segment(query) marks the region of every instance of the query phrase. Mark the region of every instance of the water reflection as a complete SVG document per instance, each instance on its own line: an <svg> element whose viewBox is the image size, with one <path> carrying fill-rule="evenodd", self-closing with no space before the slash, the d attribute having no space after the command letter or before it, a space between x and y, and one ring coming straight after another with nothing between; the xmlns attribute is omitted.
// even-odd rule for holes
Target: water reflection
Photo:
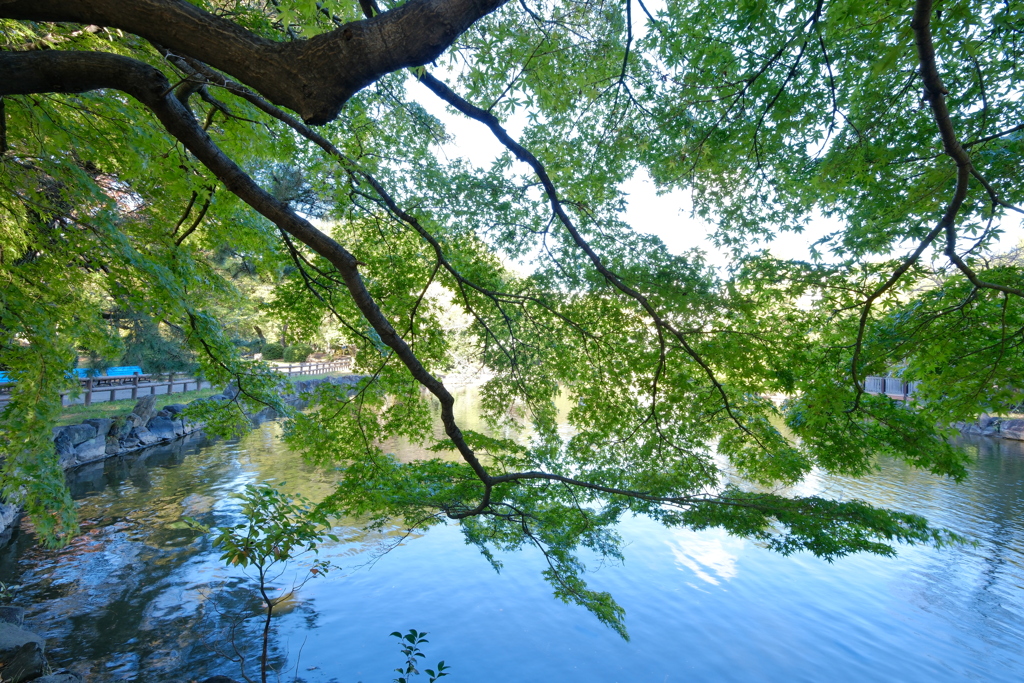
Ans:
<svg viewBox="0 0 1024 683"><path fill-rule="evenodd" d="M977 439L966 442L975 455L970 478L961 486L883 459L876 474L863 479L817 477L799 491L868 501L914 511L978 541L978 546L942 550L904 548L897 560L855 555L830 565L805 555L784 558L717 531L666 530L642 519L627 519L619 529L628 542L625 565L601 567L590 576L593 588L611 591L626 609L632 642L621 641L582 610L553 601L539 574L544 560L528 552L501 557L506 567L497 575L461 538L456 527L439 527L382 558L371 570L360 569L391 536L362 534L354 523L323 551L347 570L304 586L277 621L272 660L308 682L388 681L400 658L389 632L414 628L432 631L427 656L454 665L452 681L857 681L1017 681L1024 675L1024 557L1021 482L1024 475L1024 444ZM231 495L251 482L272 480L314 499L329 491L334 473L306 466L280 444L280 426L269 422L237 441L208 442L201 437L78 470L70 481L83 520L83 534L64 550L53 552L34 547L30 533L22 533L0 555L0 581L22 585L16 602L27 606L29 626L47 634L51 661L75 665L92 682L189 680L218 672L238 677L238 668L224 656L253 655L254 641L242 637L236 619L261 610L240 573L223 567L208 541L179 524L183 514L213 525L226 523L237 512ZM403 457L419 457L415 447L396 444Z"/></svg>

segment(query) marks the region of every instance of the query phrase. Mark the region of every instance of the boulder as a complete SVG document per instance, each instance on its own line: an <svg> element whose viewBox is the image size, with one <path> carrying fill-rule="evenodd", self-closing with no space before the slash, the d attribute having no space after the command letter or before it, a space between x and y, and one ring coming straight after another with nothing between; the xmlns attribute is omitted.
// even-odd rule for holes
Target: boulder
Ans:
<svg viewBox="0 0 1024 683"><path fill-rule="evenodd" d="M104 437L109 433L113 420L110 418L91 418L93 419L84 420L82 424L88 424L94 426L96 429L96 437L102 436Z"/></svg>
<svg viewBox="0 0 1024 683"><path fill-rule="evenodd" d="M106 443L105 454L109 456L114 455L120 452L120 439L115 435L109 434L106 439Z"/></svg>
<svg viewBox="0 0 1024 683"><path fill-rule="evenodd" d="M10 538L21 513L20 506L8 503L0 503L0 546L6 543Z"/></svg>
<svg viewBox="0 0 1024 683"><path fill-rule="evenodd" d="M93 461L105 457L106 453L107 439L107 435L97 435L96 437L77 446L76 450L77 464Z"/></svg>
<svg viewBox="0 0 1024 683"><path fill-rule="evenodd" d="M35 679L32 683L82 683L82 678L76 674L66 671L55 673Z"/></svg>
<svg viewBox="0 0 1024 683"><path fill-rule="evenodd" d="M24 622L25 608L13 605L0 605L0 623L5 623L12 624L18 627L22 627Z"/></svg>
<svg viewBox="0 0 1024 683"><path fill-rule="evenodd" d="M159 415L150 420L146 427L147 430L159 440L163 441L168 440L172 440L178 436L175 429L175 422L181 421L174 421L165 417L161 417Z"/></svg>
<svg viewBox="0 0 1024 683"><path fill-rule="evenodd" d="M145 425L157 413L156 404L158 396L154 394L139 399L131 414L138 417L137 425Z"/></svg>
<svg viewBox="0 0 1024 683"><path fill-rule="evenodd" d="M161 439L145 427L138 427L133 429L129 435L128 440L121 442L124 444L133 439L137 441L137 445L146 446L159 442Z"/></svg>
<svg viewBox="0 0 1024 683"><path fill-rule="evenodd" d="M230 400L235 398L240 393L240 389L236 382L232 380L225 388L222 393L226 398Z"/></svg>
<svg viewBox="0 0 1024 683"><path fill-rule="evenodd" d="M184 410L186 406L185 404L171 404L164 406L161 412L166 412L170 414L170 416L176 416Z"/></svg>
<svg viewBox="0 0 1024 683"><path fill-rule="evenodd" d="M29 641L15 649L7 650L0 650L0 661L4 665L0 669L0 683L20 683L40 678L46 666L46 662L41 643L34 641Z"/></svg>
<svg viewBox="0 0 1024 683"><path fill-rule="evenodd" d="M128 415L122 415L115 418L108 432L108 438L112 438L116 440L124 439L130 432L132 428L136 426L134 420L130 420Z"/></svg>
<svg viewBox="0 0 1024 683"><path fill-rule="evenodd" d="M77 464L77 456L75 447L69 435L63 430L61 430L54 441L54 446L61 468L65 469L69 469Z"/></svg>
<svg viewBox="0 0 1024 683"><path fill-rule="evenodd" d="M1010 419L1001 421L1000 428L1000 435L1004 438L1024 441L1024 419Z"/></svg>
<svg viewBox="0 0 1024 683"><path fill-rule="evenodd" d="M17 649L28 643L36 643L42 648L44 644L44 639L40 636L11 623L0 622L0 652L4 652Z"/></svg>
<svg viewBox="0 0 1024 683"><path fill-rule="evenodd" d="M998 424L999 418L994 417L989 415L984 414L979 417L977 421L977 425L983 430L987 429L995 424Z"/></svg>
<svg viewBox="0 0 1024 683"><path fill-rule="evenodd" d="M62 433L70 438L72 444L76 446L95 437L97 433L96 427L86 422L81 424L71 425L63 428Z"/></svg>

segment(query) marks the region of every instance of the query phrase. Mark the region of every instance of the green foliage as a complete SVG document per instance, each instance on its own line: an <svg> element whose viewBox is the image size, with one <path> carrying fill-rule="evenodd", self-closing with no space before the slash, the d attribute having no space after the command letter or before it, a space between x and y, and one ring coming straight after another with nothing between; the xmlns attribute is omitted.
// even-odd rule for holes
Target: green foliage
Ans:
<svg viewBox="0 0 1024 683"><path fill-rule="evenodd" d="M272 342L263 346L262 354L264 360L282 360L284 353L284 348L282 344L276 342Z"/></svg>
<svg viewBox="0 0 1024 683"><path fill-rule="evenodd" d="M408 633L404 634L397 631L389 634L393 637L399 638L401 645L401 651L407 662L401 667L394 670L401 675L393 679L393 683L408 683L415 676L421 673L418 668L420 664L419 659L425 658L425 654L420 650L420 645L429 642L426 638L427 632L419 632L411 628ZM429 678L429 683L435 683L439 678L450 675L447 671L450 667L441 660L434 669L423 669Z"/></svg>
<svg viewBox="0 0 1024 683"><path fill-rule="evenodd" d="M186 103L219 149L291 209L318 217L323 236L299 242L241 201L134 100L111 90L4 97L7 149L0 159L0 364L18 381L0 424L2 494L25 502L42 537L59 544L74 532L74 515L49 438L78 348L114 359L125 342L104 317L118 309L140 317L140 337L177 343L209 380L240 391L191 407L188 415L225 434L246 428L249 413L278 404L279 378L266 363L242 361L237 340L272 329L276 337L355 346L358 387L319 386L307 412L288 416L287 439L313 462L340 471L338 490L307 513L361 515L377 526L400 521L419 528L452 519L497 567L495 550L536 549L556 597L584 606L624 635L624 612L607 594L587 588L580 552L620 557L614 525L625 514L644 514L670 525L723 528L784 553L808 552L829 560L854 551L893 555L898 544L960 541L909 512L874 509L859 502L763 493L814 476L866 474L881 454L954 480L964 477L966 452L949 442L951 423L1006 408L1024 371L1024 269L1019 256L994 254L1014 205L1024 203L1021 3L980 0L935 6L931 30L951 124L976 173L954 218L941 224L957 185L957 162L946 155L923 86L910 0L740 2L673 0L651 17L630 3L512 2L474 23L434 65L384 75L347 101L338 118L316 129L338 151L330 153L247 98L210 84L221 106L195 93ZM542 180L515 145L479 169L450 147L447 130L420 103L427 74L445 78L455 93L508 127L545 170ZM160 69L175 83L192 81L148 41L114 31L82 32L77 25L1 20L0 48L94 51L123 55ZM732 258L718 269L699 248L676 252L626 219L625 180L646 175L663 191L684 190L694 210L670 230L705 233ZM266 40L294 42L360 16L354 3L228 3L221 15ZM487 428L471 433L436 378L469 366L485 369L481 409ZM800 260L779 260L770 242L824 220L834 228ZM864 393L864 378L898 369L920 389L909 404ZM239 564L274 553L259 529L227 536ZM381 446L399 437L431 448L422 459L401 463ZM341 272L322 246L333 239L358 260L358 272ZM292 515L291 503L271 496L258 505ZM264 359L285 357L281 344L265 345ZM444 436L433 432L438 404L444 412Z"/></svg>
<svg viewBox="0 0 1024 683"><path fill-rule="evenodd" d="M325 535L326 518L314 512L316 507L303 497L286 494L273 487L247 485L243 493L236 496L241 502L241 511L244 521L234 525L218 529L213 544L224 552L220 559L228 564L245 568L251 566L263 575L276 563L285 562L301 554L317 552L318 543ZM326 572L329 567L321 562L315 565L320 573Z"/></svg>
<svg viewBox="0 0 1024 683"><path fill-rule="evenodd" d="M301 556L318 553L319 543L326 538L337 541L325 516L308 500L301 496L287 494L269 485L247 485L244 492L235 496L241 503L242 522L217 529L213 540L214 546L223 551L221 558L228 566L236 566L255 572L252 577L263 606L263 620L261 632L260 676L262 683L266 683L272 670L269 659L269 652L273 615L276 607L288 599L311 578L327 575L333 567L329 562L316 558L310 561L305 579L293 581L288 591L277 591L273 583L281 578L288 563ZM183 518L184 525L205 534L210 530L191 518ZM249 680L245 668L245 656L239 656L234 660L240 663L243 677Z"/></svg>
<svg viewBox="0 0 1024 683"><path fill-rule="evenodd" d="M305 362L309 356L313 351L312 347L306 344L294 344L285 348L282 357L285 362Z"/></svg>

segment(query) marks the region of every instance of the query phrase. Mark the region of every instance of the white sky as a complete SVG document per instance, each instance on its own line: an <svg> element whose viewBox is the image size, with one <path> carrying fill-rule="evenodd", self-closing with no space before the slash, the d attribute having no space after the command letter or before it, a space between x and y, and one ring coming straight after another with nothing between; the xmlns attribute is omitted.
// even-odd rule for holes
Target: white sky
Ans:
<svg viewBox="0 0 1024 683"><path fill-rule="evenodd" d="M637 231L657 235L674 254L697 246L707 253L709 264L721 267L729 262L729 256L716 249L708 238L710 227L690 215L689 193L679 190L659 195L646 171L641 170L620 187L629 197L624 219ZM416 100L444 124L454 139L453 143L445 146L444 152L450 156L461 156L476 166L485 168L505 150L484 125L466 118L450 109L422 85L413 82L410 86ZM841 226L837 221L821 218L811 223L803 233L778 233L772 242L763 245L777 258L809 260L809 246L828 233L836 231ZM1024 225L1011 217L1002 221L1005 231L998 246L997 251L1008 251L1024 239ZM515 117L504 126L515 139L520 137L525 117Z"/></svg>

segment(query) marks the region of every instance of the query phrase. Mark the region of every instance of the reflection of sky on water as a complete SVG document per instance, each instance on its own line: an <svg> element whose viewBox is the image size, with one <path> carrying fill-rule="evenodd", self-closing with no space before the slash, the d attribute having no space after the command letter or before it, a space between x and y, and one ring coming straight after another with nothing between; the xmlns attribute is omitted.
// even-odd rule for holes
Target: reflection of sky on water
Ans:
<svg viewBox="0 0 1024 683"><path fill-rule="evenodd" d="M666 541L677 564L682 568L688 569L699 579L709 584L717 586L723 581L728 581L736 577L738 573L737 560L744 544L744 540L728 536L725 532L718 531L699 533L682 530L671 531L671 537Z"/></svg>
<svg viewBox="0 0 1024 683"><path fill-rule="evenodd" d="M385 543L397 541L394 529L367 535L350 519L338 526L341 543L327 542L321 553L345 569L304 586L275 624L274 657L310 683L382 681L399 662L391 631L412 628L431 631L428 656L454 665L452 681L630 681L831 681L1017 681L1024 677L1024 513L1022 444L976 440L972 479L959 486L883 459L879 472L861 481L815 475L793 492L859 499L922 512L936 522L977 539L979 546L953 549L902 548L897 560L855 555L830 565L803 554L785 558L718 531L666 530L645 519L624 519L625 563L601 566L588 557L591 587L611 592L626 610L632 641L624 642L579 608L557 602L540 576L544 561L534 552L502 554L503 572L495 573L473 548L465 545L457 526L440 527L413 539L365 567ZM279 444L279 425L266 424L238 441L207 443L200 439L79 470L72 484L85 521L83 535L57 554L31 546L26 534L0 553L0 581L23 585L18 601L29 606L29 623L49 636L48 648L55 663L77 661L92 682L189 680L214 673L239 675L217 655L229 615L258 610L239 571L225 568L206 540L180 527L182 515L219 525L235 518L237 502L230 496L254 481L273 480L314 499L331 490L332 473L303 465ZM298 577L307 567L300 560L290 570Z"/></svg>

